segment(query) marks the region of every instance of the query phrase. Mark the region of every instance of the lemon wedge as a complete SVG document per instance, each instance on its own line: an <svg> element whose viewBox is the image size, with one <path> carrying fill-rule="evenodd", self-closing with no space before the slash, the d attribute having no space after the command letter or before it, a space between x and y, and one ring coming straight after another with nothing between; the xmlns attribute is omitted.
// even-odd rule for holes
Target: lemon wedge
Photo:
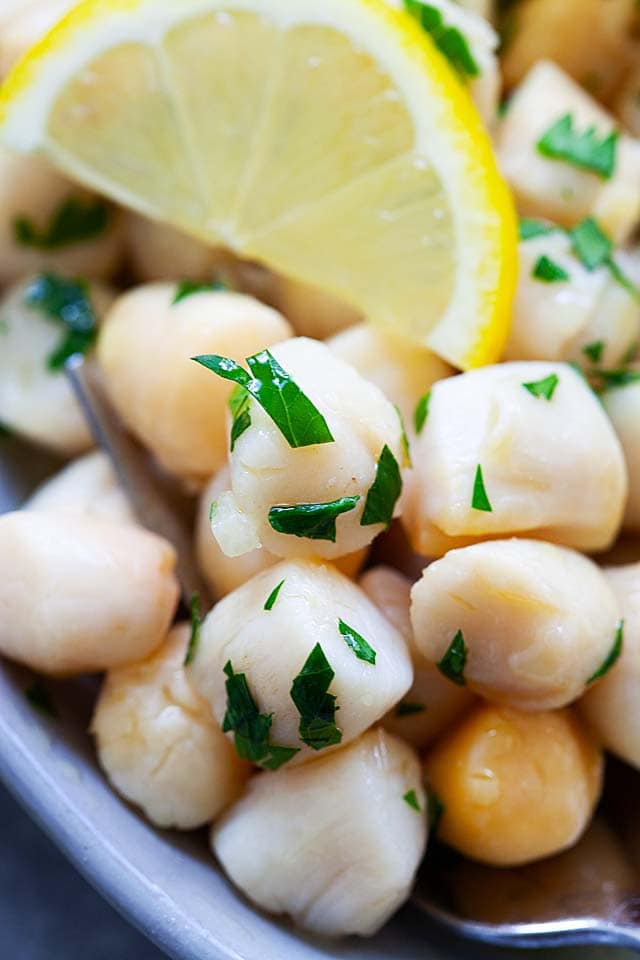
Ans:
<svg viewBox="0 0 640 960"><path fill-rule="evenodd" d="M467 93L435 46L411 17L374 0L85 0L18 64L0 92L0 137L15 151L45 153L63 172L148 216L165 221L208 243L220 245L334 294L376 323L411 341L425 345L462 369L497 360L507 334L516 270L516 230L510 195L498 172L489 140Z"/></svg>

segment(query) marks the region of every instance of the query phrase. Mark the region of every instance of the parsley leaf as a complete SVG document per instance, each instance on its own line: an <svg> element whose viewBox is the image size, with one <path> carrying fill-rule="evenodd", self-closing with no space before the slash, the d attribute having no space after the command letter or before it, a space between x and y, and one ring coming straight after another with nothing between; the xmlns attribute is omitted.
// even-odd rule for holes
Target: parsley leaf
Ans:
<svg viewBox="0 0 640 960"><path fill-rule="evenodd" d="M433 839L437 834L440 823L445 810L444 805L439 797L430 785L427 785L428 822L430 838Z"/></svg>
<svg viewBox="0 0 640 960"><path fill-rule="evenodd" d="M36 711L51 719L59 719L59 714L49 692L40 679L36 679L25 691L25 696L27 700Z"/></svg>
<svg viewBox="0 0 640 960"><path fill-rule="evenodd" d="M399 466L390 448L385 444L377 463L375 479L368 491L362 516L360 522L361 526L383 523L388 530L392 520L394 508L402 490L402 480Z"/></svg>
<svg viewBox="0 0 640 960"><path fill-rule="evenodd" d="M0 440L9 438L13 436L13 430L1 421L0 420Z"/></svg>
<svg viewBox="0 0 640 960"><path fill-rule="evenodd" d="M401 443L403 458L403 467L411 467L412 465L410 445L401 410L397 405L394 405L396 411L400 422L401 430Z"/></svg>
<svg viewBox="0 0 640 960"><path fill-rule="evenodd" d="M223 732L233 732L236 751L241 758L252 762L269 770L275 770L287 762L298 752L299 748L284 747L270 744L270 731L273 715L260 714L250 690L244 673L235 674L230 660L223 669L226 676L227 707L222 726Z"/></svg>
<svg viewBox="0 0 640 960"><path fill-rule="evenodd" d="M481 71L471 52L467 39L459 29L446 24L442 12L436 7L421 0L404 0L405 9L415 18L425 31L429 34L440 51L448 60L461 77L465 79L479 76Z"/></svg>
<svg viewBox="0 0 640 960"><path fill-rule="evenodd" d="M220 291L228 289L226 285L220 281L202 282L190 280L180 281L176 286L176 291L171 305L175 305L193 295L204 292L211 292Z"/></svg>
<svg viewBox="0 0 640 960"><path fill-rule="evenodd" d="M421 808L418 799L415 789L412 789L403 795L402 799L413 809L418 812L421 812Z"/></svg>
<svg viewBox="0 0 640 960"><path fill-rule="evenodd" d="M429 406L431 395L431 391L429 390L420 398L416 406L414 414L414 425L416 434L420 435L428 418Z"/></svg>
<svg viewBox="0 0 640 960"><path fill-rule="evenodd" d="M344 639L346 644L354 653L357 658L370 664L375 665L376 661L376 652L363 637L341 619L339 619L338 624L339 632Z"/></svg>
<svg viewBox="0 0 640 960"><path fill-rule="evenodd" d="M566 281L570 279L570 276L566 270L547 256L541 255L532 269L532 277L546 283L553 283Z"/></svg>
<svg viewBox="0 0 640 960"><path fill-rule="evenodd" d="M39 310L45 317L62 325L65 332L58 345L47 358L48 368L53 371L60 370L70 356L76 353L86 353L94 344L97 333L97 324L95 314L88 297L88 288L86 282L79 280L68 280L51 273L43 273L34 279L26 288L24 299L26 304Z"/></svg>
<svg viewBox="0 0 640 960"><path fill-rule="evenodd" d="M594 376L600 381L598 385L599 391L623 387L636 383L640 381L640 371L628 370L598 370L594 372Z"/></svg>
<svg viewBox="0 0 640 960"><path fill-rule="evenodd" d="M523 241L549 235L560 230L556 226L531 218L522 218L519 222L519 239Z"/></svg>
<svg viewBox="0 0 640 960"><path fill-rule="evenodd" d="M251 399L250 395L243 386L238 385L234 389L229 399L229 407L233 417L230 435L230 449L232 453L239 438L251 425L250 405Z"/></svg>
<svg viewBox="0 0 640 960"><path fill-rule="evenodd" d="M336 697L327 692L335 674L318 642L309 655L299 674L294 678L290 693L291 698L296 706L300 715L299 734L301 741L316 751L341 742L342 732L335 723Z"/></svg>
<svg viewBox="0 0 640 960"><path fill-rule="evenodd" d="M325 503L299 504L290 506L284 505L278 505L270 508L268 518L271 527L277 532L303 538L336 542L336 518L341 515L354 509L361 498L358 496L352 496Z"/></svg>
<svg viewBox="0 0 640 960"><path fill-rule="evenodd" d="M436 665L442 674L457 685L462 686L467 685L464 676L464 671L466 664L468 652L462 631L459 629L443 657Z"/></svg>
<svg viewBox="0 0 640 960"><path fill-rule="evenodd" d="M264 605L264 611L271 611L274 606L276 602L281 589L285 582L283 578L271 592L268 597Z"/></svg>
<svg viewBox="0 0 640 960"><path fill-rule="evenodd" d="M543 398L550 402L559 382L559 377L555 374L551 374L545 378L535 382L523 383L522 386L536 398Z"/></svg>
<svg viewBox="0 0 640 960"><path fill-rule="evenodd" d="M565 161L577 167L593 173L606 180L611 179L615 170L617 144L620 135L616 130L600 140L594 125L580 134L574 128L574 118L569 112L555 122L544 134L537 144L537 151L549 159Z"/></svg>
<svg viewBox="0 0 640 960"><path fill-rule="evenodd" d="M426 707L424 705L403 700L398 703L395 710L395 717L402 717L414 715L425 711Z"/></svg>
<svg viewBox="0 0 640 960"><path fill-rule="evenodd" d="M603 265L608 264L613 248L613 243L600 227L595 219L587 217L569 232L573 251L584 267L591 272Z"/></svg>
<svg viewBox="0 0 640 960"><path fill-rule="evenodd" d="M581 350L582 354L594 363L599 363L603 354L605 346L605 341L599 340L586 345Z"/></svg>
<svg viewBox="0 0 640 960"><path fill-rule="evenodd" d="M474 480L471 508L473 509L485 512L492 512L492 506L490 502L485 488L481 465L478 464Z"/></svg>
<svg viewBox="0 0 640 960"><path fill-rule="evenodd" d="M586 682L587 686L606 675L613 667L622 653L623 645L624 620L620 620L617 625L613 644L610 651L600 667L590 676Z"/></svg>
<svg viewBox="0 0 640 960"><path fill-rule="evenodd" d="M28 217L18 217L14 222L14 233L17 244L43 250L53 250L91 239L106 230L110 219L110 209L101 198L85 200L69 196L55 211L47 227L40 231Z"/></svg>
<svg viewBox="0 0 640 960"><path fill-rule="evenodd" d="M186 653L183 664L185 667L192 663L195 658L200 642L201 627L200 602L199 594L195 593L191 597L190 611L191 617L191 633Z"/></svg>
<svg viewBox="0 0 640 960"><path fill-rule="evenodd" d="M273 421L292 448L328 443L334 440L324 417L267 349L246 359L251 375L233 360L215 354L198 356L191 358L221 377L235 382L246 388Z"/></svg>

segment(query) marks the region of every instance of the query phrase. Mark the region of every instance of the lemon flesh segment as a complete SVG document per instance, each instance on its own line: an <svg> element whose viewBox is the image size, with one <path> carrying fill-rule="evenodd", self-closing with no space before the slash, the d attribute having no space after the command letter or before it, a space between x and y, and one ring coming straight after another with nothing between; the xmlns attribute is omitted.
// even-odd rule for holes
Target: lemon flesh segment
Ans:
<svg viewBox="0 0 640 960"><path fill-rule="evenodd" d="M209 243L224 245L337 295L376 322L417 343L425 344L462 369L496 360L506 337L515 277L516 249L514 217L508 192L498 173L489 143L467 95L429 40L409 18L371 0L86 0L18 66L0 94L0 124L5 142L19 149L42 150L69 174L148 215L173 224Z"/></svg>

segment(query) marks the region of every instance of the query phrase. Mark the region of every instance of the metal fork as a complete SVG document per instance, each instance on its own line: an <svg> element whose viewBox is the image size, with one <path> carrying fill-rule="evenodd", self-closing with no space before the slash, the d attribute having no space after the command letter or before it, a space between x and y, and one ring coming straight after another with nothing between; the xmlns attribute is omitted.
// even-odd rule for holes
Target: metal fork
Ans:
<svg viewBox="0 0 640 960"><path fill-rule="evenodd" d="M536 864L514 869L497 869L466 861L436 843L427 858L413 896L414 905L455 934L466 939L507 947L537 948L574 945L601 944L630 948L640 953L640 773L611 761L606 776L607 790L598 819L574 849ZM177 552L177 572L186 604L194 592L200 594L203 609L207 610L211 600L193 558L191 525L185 520L184 505L150 463L150 457L129 437L106 397L98 372L93 363L75 355L68 361L65 369L98 445L108 454L141 524L171 540Z"/></svg>

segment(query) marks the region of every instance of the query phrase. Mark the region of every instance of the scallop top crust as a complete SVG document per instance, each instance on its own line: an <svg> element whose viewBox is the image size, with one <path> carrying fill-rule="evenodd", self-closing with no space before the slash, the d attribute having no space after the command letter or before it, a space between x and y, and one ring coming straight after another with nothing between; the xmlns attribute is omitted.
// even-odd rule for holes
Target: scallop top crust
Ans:
<svg viewBox="0 0 640 960"><path fill-rule="evenodd" d="M218 722L222 724L227 708L224 666L229 662L236 674L244 673L250 690L261 714L272 714L271 743L300 750L287 766L307 761L335 749L333 745L317 751L300 740L300 714L289 693L294 680L318 643L335 675L327 691L336 698L335 723L342 732L341 745L347 744L379 719L410 688L413 672L405 641L361 590L333 567L309 560L286 561L262 572L219 602L203 622L198 652L188 671L196 690L208 700ZM375 650L375 665L357 657L339 630L339 619L355 631ZM264 609L267 600L280 582L284 582L270 611Z"/></svg>

